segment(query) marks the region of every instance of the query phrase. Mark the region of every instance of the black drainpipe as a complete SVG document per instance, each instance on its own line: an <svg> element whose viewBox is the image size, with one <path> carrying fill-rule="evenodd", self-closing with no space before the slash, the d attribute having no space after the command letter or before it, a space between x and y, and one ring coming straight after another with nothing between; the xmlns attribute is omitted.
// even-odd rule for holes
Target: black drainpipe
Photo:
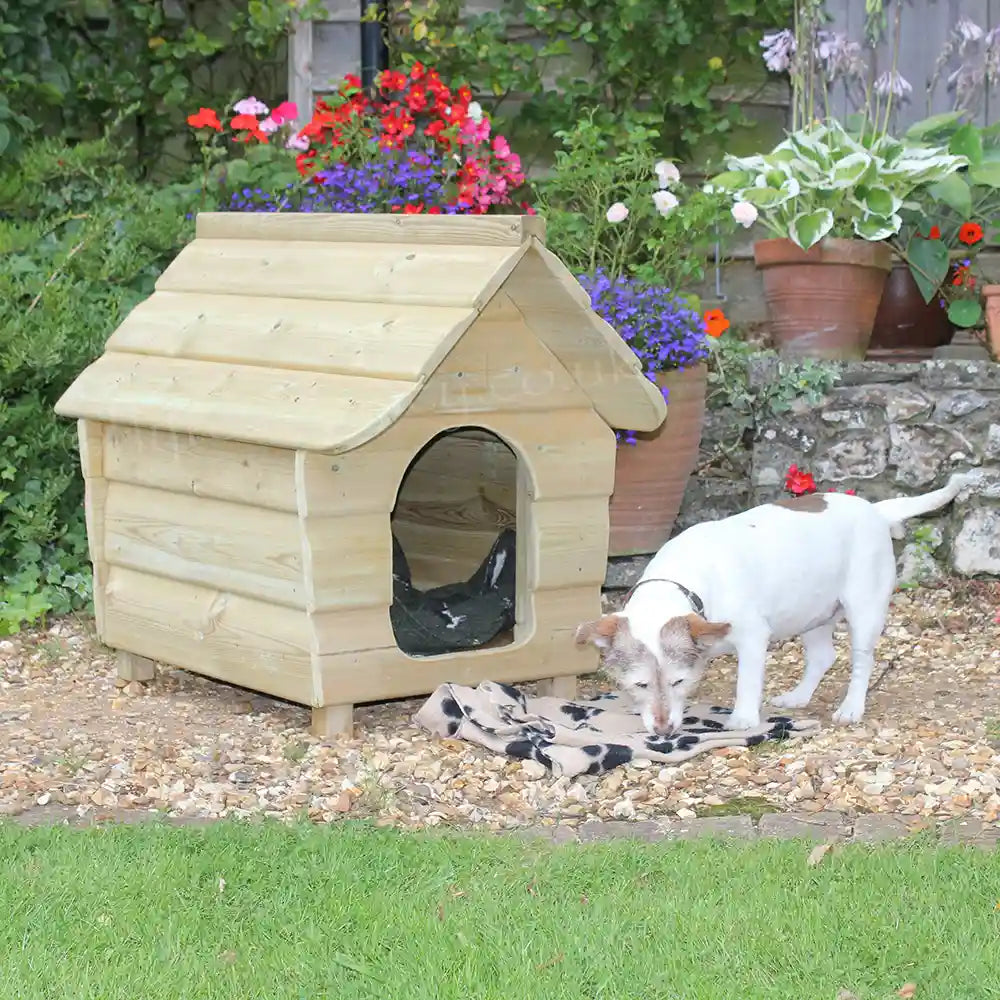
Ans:
<svg viewBox="0 0 1000 1000"><path fill-rule="evenodd" d="M360 26L361 36L361 75L362 87L367 90L372 89L375 78L381 70L388 68L388 51L385 39L388 16L388 0L360 0L360 7L362 18L370 11L377 16L375 20L362 21Z"/></svg>

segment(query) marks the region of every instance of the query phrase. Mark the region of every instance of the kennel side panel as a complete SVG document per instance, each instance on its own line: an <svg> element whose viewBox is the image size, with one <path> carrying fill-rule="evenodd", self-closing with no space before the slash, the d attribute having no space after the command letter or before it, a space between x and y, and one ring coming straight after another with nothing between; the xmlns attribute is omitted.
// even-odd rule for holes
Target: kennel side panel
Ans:
<svg viewBox="0 0 1000 1000"><path fill-rule="evenodd" d="M599 617L601 612L600 587L590 585L581 587L539 592L532 595L534 628L526 640L511 645L429 657L409 657L393 643L382 648L318 656L323 704L352 704L365 701L428 694L444 682L473 685L485 680L512 683L594 672L598 665L596 650L589 646L577 647L573 639L578 623Z"/></svg>
<svg viewBox="0 0 1000 1000"><path fill-rule="evenodd" d="M106 588L105 642L111 646L196 673L306 705L314 703L311 652L312 630L306 613L217 588L185 583L113 565Z"/></svg>
<svg viewBox="0 0 1000 1000"><path fill-rule="evenodd" d="M305 516L320 516L393 510L402 479L416 456L435 436L443 432L468 430L470 426L496 434L531 466L531 488L534 499L576 496L608 496L614 473L614 435L587 404L584 408L561 410L543 416L529 412L478 412L474 414L430 414L417 417L408 412L396 423L359 448L339 454L311 452L301 453L301 508ZM460 484L466 475L454 465L448 475ZM451 497L454 483L444 484L445 497ZM444 471L444 455L431 472ZM420 498L429 498L425 479Z"/></svg>
<svg viewBox="0 0 1000 1000"><path fill-rule="evenodd" d="M95 625L98 637L103 639L104 629L104 590L108 576L108 566L105 553L106 513L108 482L105 473L105 425L99 422L81 419L77 421L78 442L81 468L84 484L85 521L87 534L89 555L92 567Z"/></svg>
<svg viewBox="0 0 1000 1000"><path fill-rule="evenodd" d="M108 425L105 436L105 467L107 477L111 480L193 496L234 502L279 511L296 512L295 453L290 450L230 441L203 436L119 425Z"/></svg>
<svg viewBox="0 0 1000 1000"><path fill-rule="evenodd" d="M306 596L297 515L218 500L191 496L119 482L110 482L107 497L105 554L109 563L187 583L197 584L305 610Z"/></svg>

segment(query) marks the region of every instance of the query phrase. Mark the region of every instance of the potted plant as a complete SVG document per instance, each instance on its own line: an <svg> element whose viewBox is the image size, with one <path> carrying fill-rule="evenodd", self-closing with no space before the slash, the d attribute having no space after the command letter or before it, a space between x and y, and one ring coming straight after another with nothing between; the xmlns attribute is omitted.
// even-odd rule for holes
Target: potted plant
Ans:
<svg viewBox="0 0 1000 1000"><path fill-rule="evenodd" d="M982 128L967 120L963 111L952 111L915 123L906 133L907 141L918 144L947 145L949 152L966 157L968 164L942 181L917 188L901 212L905 223L891 242L898 258L893 275L894 293L890 301L888 288L872 340L873 348L932 348L949 341L954 328L978 328L983 324L982 279L977 267L977 256L997 230L995 221L1000 214L1000 138L995 127ZM912 326L920 318L922 326Z"/></svg>
<svg viewBox="0 0 1000 1000"><path fill-rule="evenodd" d="M839 122L833 120L793 132L768 155L726 158L726 172L711 178L711 184L732 193L735 211L751 222L759 220L773 236L754 242L755 261L763 276L772 334L781 353L844 360L860 360L865 356L886 278L892 266L892 251L887 240L898 233L903 222L899 212L914 188L942 181L969 161L942 148L910 147L885 133L850 134Z"/></svg>
<svg viewBox="0 0 1000 1000"><path fill-rule="evenodd" d="M865 63L862 44L830 30L822 0L797 0L793 28L768 33L761 42L768 71L789 74L792 82L792 128L788 137L766 156L726 157L726 171L711 181L733 195L742 220L748 226L758 219L772 236L754 243L755 262L762 273L773 338L782 353L852 361L864 357L893 257L887 240L898 233L902 224L901 211L913 189L942 181L968 161L942 148L903 143L890 136L898 105L913 89L897 72L895 56L888 71L876 76ZM841 86L856 110L847 127L829 115L832 85ZM882 33L882 3L868 7L864 28L870 49ZM899 52L902 4L895 4L892 51Z"/></svg>
<svg viewBox="0 0 1000 1000"><path fill-rule="evenodd" d="M654 553L669 537L699 453L706 393L709 334L718 336L729 324L720 310L704 310L699 298L687 291L703 278L705 265L717 241L735 226L727 197L683 182L678 166L660 157L654 145L657 133L626 113L620 123L621 135L610 135L587 114L572 129L558 134L562 142L551 173L536 184L536 207L546 219L548 246L576 273L596 312L617 330L642 363L644 373L660 387L669 406L666 420L656 432L645 434L619 428L615 483L610 508L610 555Z"/></svg>
<svg viewBox="0 0 1000 1000"><path fill-rule="evenodd" d="M592 275L580 275L579 280L590 296L592 307L623 337L641 361L645 375L659 386L668 405L667 418L658 430L647 434L626 430L618 432L615 484L610 506L610 555L626 555L655 552L669 537L699 453L706 397L708 344L706 334L718 336L730 325L719 309L702 316L664 286L649 284L626 274L613 279L602 268Z"/></svg>

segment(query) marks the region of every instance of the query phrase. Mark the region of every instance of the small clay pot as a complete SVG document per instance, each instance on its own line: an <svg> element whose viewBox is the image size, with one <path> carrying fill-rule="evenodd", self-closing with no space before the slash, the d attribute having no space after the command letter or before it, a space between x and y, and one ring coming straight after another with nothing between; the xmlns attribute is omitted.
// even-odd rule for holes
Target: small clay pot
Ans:
<svg viewBox="0 0 1000 1000"><path fill-rule="evenodd" d="M788 239L776 238L757 241L754 246L755 264L762 274L772 336L776 349L783 355L838 360L863 360L868 347L876 314L888 274L892 267L892 253L887 243L853 239L826 238L805 251Z"/></svg>
<svg viewBox="0 0 1000 1000"><path fill-rule="evenodd" d="M987 337L987 345L994 360L1000 362L1000 284L993 284L982 287L985 310L985 321Z"/></svg>
<svg viewBox="0 0 1000 1000"><path fill-rule="evenodd" d="M951 340L954 330L937 297L926 303L906 262L896 260L887 279L875 318L869 350L910 350L925 351L929 357L934 348L945 345Z"/></svg>

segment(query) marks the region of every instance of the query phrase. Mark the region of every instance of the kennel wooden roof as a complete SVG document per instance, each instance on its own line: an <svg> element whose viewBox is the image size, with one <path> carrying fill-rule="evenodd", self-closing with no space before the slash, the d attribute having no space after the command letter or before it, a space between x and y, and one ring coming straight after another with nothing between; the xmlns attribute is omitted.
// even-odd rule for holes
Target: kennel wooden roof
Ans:
<svg viewBox="0 0 1000 1000"><path fill-rule="evenodd" d="M543 244L544 222L531 216L406 216L204 213L197 217L196 236L159 277L153 294L134 309L108 340L104 354L81 373L55 406L60 415L301 450L344 452L364 444L401 418L440 363L501 289L520 311L527 325L587 395L598 414L612 427L652 431L665 419L666 407L657 387L642 375L638 359L612 328L590 308L589 298L566 267Z"/></svg>

